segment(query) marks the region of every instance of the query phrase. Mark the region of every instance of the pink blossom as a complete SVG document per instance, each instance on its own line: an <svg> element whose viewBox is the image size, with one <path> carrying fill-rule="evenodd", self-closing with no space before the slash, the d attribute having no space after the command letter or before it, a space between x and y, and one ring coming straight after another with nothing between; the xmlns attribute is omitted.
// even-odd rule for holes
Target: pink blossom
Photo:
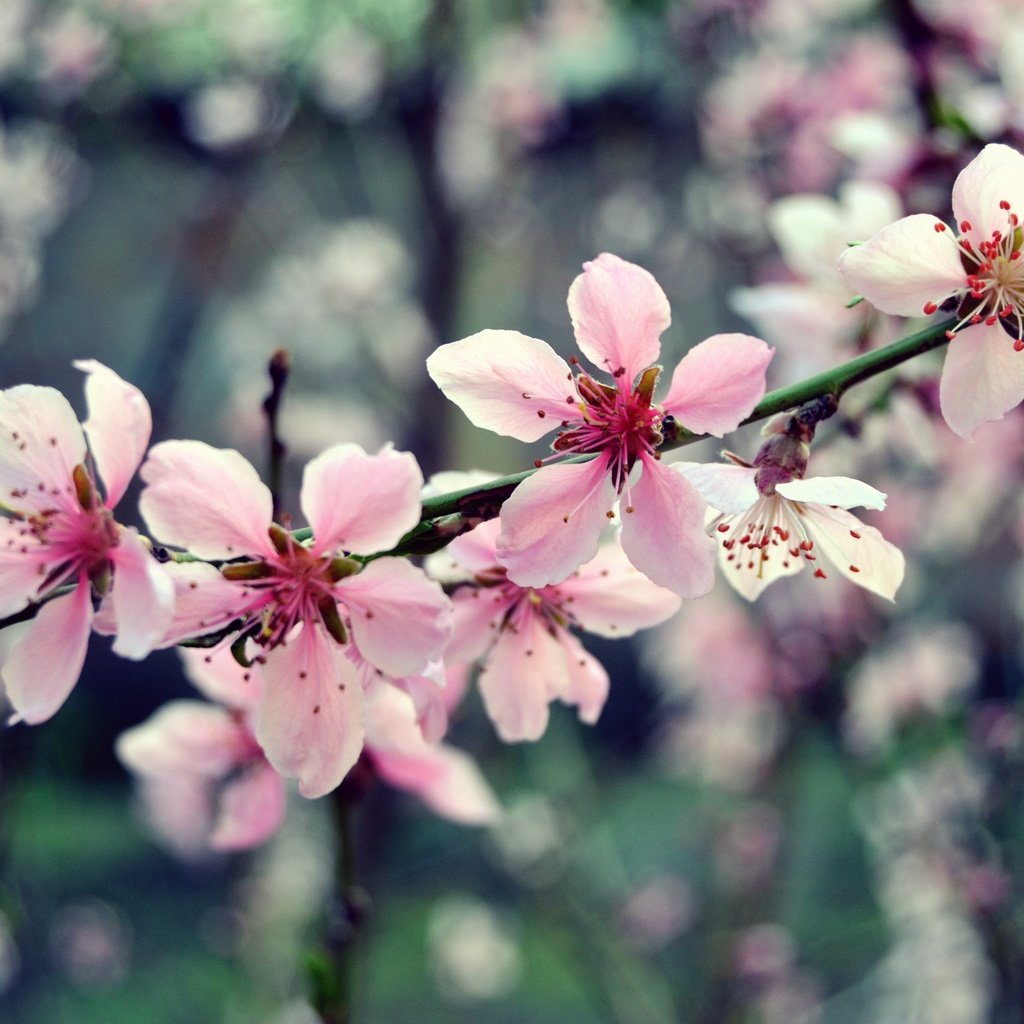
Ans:
<svg viewBox="0 0 1024 1024"><path fill-rule="evenodd" d="M846 510L853 506L884 509L885 495L865 483L846 477L795 478L779 482L759 476L759 469L749 465L689 465L677 467L720 514L712 519L709 527L720 542L720 562L726 580L744 597L754 601L770 583L810 566L816 578L826 578L825 564L858 585L892 601L903 578L904 556L874 528L866 525Z"/></svg>
<svg viewBox="0 0 1024 1024"><path fill-rule="evenodd" d="M952 207L958 232L933 216L918 214L906 217L884 228L863 245L852 248L842 255L839 266L849 285L884 312L907 316L935 313L940 307L956 309L957 325L949 332L950 342L940 384L940 404L945 420L956 433L968 438L981 422L999 419L1024 399L1024 265L1019 217L1024 208L1024 156L1007 146L991 144L960 172L953 187Z"/></svg>
<svg viewBox="0 0 1024 1024"><path fill-rule="evenodd" d="M645 270L607 253L586 265L569 290L568 305L578 343L585 357L611 375L611 384L601 383L582 368L577 373L544 342L512 331L487 330L437 349L426 362L432 379L478 426L531 443L556 428L553 459L575 455L594 458L545 466L521 484L503 506L497 556L511 580L523 587L541 587L560 582L597 553L599 538L618 496L623 496L622 545L631 562L652 581L688 598L706 593L713 585L713 548L703 530L704 503L685 478L661 466L659 448L670 416L695 431L721 435L735 428L762 397L771 349L759 339L737 334L713 336L691 350L675 369L668 394L659 405L652 401L659 372L660 336L670 323L669 303L655 279Z"/></svg>
<svg viewBox="0 0 1024 1024"><path fill-rule="evenodd" d="M150 409L140 391L94 360L74 363L85 374L89 417L83 428L65 397L52 388L22 385L0 392L0 484L6 518L0 520L0 616L9 615L50 596L8 656L1 670L16 720L35 724L50 718L65 701L80 674L93 621L93 596L107 596L116 653L136 660L146 656L165 632L173 610L173 585L136 531L118 524L112 514L145 452L151 429Z"/></svg>
<svg viewBox="0 0 1024 1024"><path fill-rule="evenodd" d="M190 700L173 701L156 712L148 721L122 734L117 743L118 756L139 778L157 830L174 847L180 847L182 834L194 837L191 846L222 851L246 849L266 841L285 823L286 791L283 778L272 768L254 734L254 715L260 703L262 679L238 664L226 648L212 652L189 648L180 651L188 677L212 703ZM495 819L501 808L471 757L445 744L427 742L420 731L411 699L392 685L372 686L366 704L367 755L381 778L420 797L435 813L463 824L483 824ZM185 812L168 814L177 805Z"/></svg>
<svg viewBox="0 0 1024 1024"><path fill-rule="evenodd" d="M496 547L499 524L492 520L461 536L428 563L429 571L469 581L454 592L455 633L445 657L451 664L482 659L479 685L487 712L505 741L536 740L547 728L550 701L557 699L577 707L582 721L595 723L607 697L609 682L606 671L569 630L570 625L607 638L623 637L663 621L679 610L680 597L653 584L630 565L617 545L606 546L591 560L558 585L527 589L512 582L497 561Z"/></svg>
<svg viewBox="0 0 1024 1024"><path fill-rule="evenodd" d="M298 777L304 796L319 796L336 787L362 750L365 713L361 678L347 654L352 647L375 668L394 677L417 673L442 652L451 630L450 605L439 586L403 558L382 557L365 564L341 552L372 553L390 548L419 520L422 477L413 456L386 447L372 456L353 443L334 446L310 462L304 472L300 503L314 536L308 544L298 543L286 529L272 522L272 497L252 466L236 451L215 449L198 441L171 441L155 446L141 472L147 486L140 499L141 512L155 535L204 559L231 560L220 570L201 562L175 566L180 606L164 641L168 644L235 624L256 650L265 688L255 718L255 734L273 766L284 775Z"/></svg>

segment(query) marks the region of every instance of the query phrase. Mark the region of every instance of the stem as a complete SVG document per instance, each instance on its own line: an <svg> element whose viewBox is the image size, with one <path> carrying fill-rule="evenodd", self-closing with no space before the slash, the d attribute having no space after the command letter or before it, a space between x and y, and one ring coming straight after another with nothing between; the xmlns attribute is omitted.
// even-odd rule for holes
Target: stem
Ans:
<svg viewBox="0 0 1024 1024"><path fill-rule="evenodd" d="M267 421L269 487L272 497L273 517L275 522L281 516L284 460L288 450L279 433L279 414L290 369L290 355L286 349L277 349L268 362L268 374L272 388L261 404Z"/></svg>
<svg viewBox="0 0 1024 1024"><path fill-rule="evenodd" d="M322 1024L353 1024L353 994L356 960L356 948L369 908L369 897L358 881L354 829L354 810L373 780L372 767L363 758L338 788L331 794L336 836L336 892L327 920L326 933L322 946L307 957L307 969L312 989L311 1000Z"/></svg>

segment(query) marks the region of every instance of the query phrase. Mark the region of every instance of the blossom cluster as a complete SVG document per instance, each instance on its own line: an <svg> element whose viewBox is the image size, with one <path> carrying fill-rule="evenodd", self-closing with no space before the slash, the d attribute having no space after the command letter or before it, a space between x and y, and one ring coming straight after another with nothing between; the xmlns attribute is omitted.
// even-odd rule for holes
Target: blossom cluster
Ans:
<svg viewBox="0 0 1024 1024"><path fill-rule="evenodd" d="M488 330L437 348L426 362L431 379L477 426L530 443L554 432L551 448L489 521L463 519L446 546L419 566L408 559L402 540L424 524L424 478L414 457L387 444L373 455L352 442L333 445L306 464L298 497L305 528L274 512L276 498L242 454L191 439L150 443L151 413L142 392L96 361L82 361L89 418L81 425L67 399L53 388L21 385L0 392L1 616L32 619L0 669L15 722L41 723L62 707L81 672L91 632L112 636L114 653L138 661L156 649L185 644L188 673L210 702L175 702L121 738L118 752L156 794L168 779L183 779L210 807L206 837L213 846L232 849L262 841L279 825L285 810L281 777L296 778L301 795L317 798L335 789L360 760L454 820L482 822L497 814L497 802L469 758L441 742L467 666L478 664L481 699L502 740L534 740L544 733L552 700L574 705L584 722L595 722L608 695L609 676L574 631L615 639L658 624L713 588L717 568L738 594L753 601L774 581L807 568L820 580L836 573L892 601L905 572L901 551L848 509L884 509L885 494L849 476L806 477L816 425L835 405L776 417L751 462L727 451L725 464L667 463L662 456L683 434L722 437L749 420L763 397L773 348L750 334L718 334L693 347L675 367L659 399L661 336L671 323L668 299L650 272L606 252L586 265L569 289L568 310L581 355L566 361L545 342L510 330ZM959 175L952 199L958 232L926 214L903 218L842 255L843 278L884 312L901 315L957 308L941 393L945 418L962 435L1021 402L1022 324L1018 211L1024 157L1005 146L990 146ZM143 483L139 508L146 535L114 516L137 470ZM450 486L475 486L479 479L447 474Z"/></svg>

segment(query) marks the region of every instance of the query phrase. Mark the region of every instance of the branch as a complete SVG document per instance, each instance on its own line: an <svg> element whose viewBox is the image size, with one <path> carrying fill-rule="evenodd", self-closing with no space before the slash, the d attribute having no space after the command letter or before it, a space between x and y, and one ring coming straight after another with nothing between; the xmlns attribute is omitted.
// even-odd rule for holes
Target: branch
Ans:
<svg viewBox="0 0 1024 1024"><path fill-rule="evenodd" d="M865 353L841 365L797 383L769 392L740 426L766 419L815 399L830 396L837 402L849 388L947 343L946 331L955 324L949 319L882 348ZM438 542L435 551L472 526L458 526L467 522L477 523L495 517L516 486L534 473L536 468L494 480L486 485L467 488L426 499L423 503L421 522L386 555L427 553L429 543ZM694 433L681 426L673 429L661 447L662 451L672 450L704 439L709 435ZM592 456L584 456L565 461L584 461Z"/></svg>

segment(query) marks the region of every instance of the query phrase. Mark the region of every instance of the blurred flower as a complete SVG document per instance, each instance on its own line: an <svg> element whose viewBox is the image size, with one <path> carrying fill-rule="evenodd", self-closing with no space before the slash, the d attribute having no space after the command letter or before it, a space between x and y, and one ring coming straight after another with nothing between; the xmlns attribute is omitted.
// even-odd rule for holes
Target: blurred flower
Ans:
<svg viewBox="0 0 1024 1024"><path fill-rule="evenodd" d="M967 627L957 622L915 625L890 641L885 650L873 652L860 663L851 678L844 729L849 745L859 753L878 752L890 742L895 731L908 720L923 713L938 715L952 711L968 694L978 674L976 639Z"/></svg>
<svg viewBox="0 0 1024 1024"><path fill-rule="evenodd" d="M509 800L503 815L488 834L488 846L499 863L519 880L530 886L541 887L552 884L563 872L568 862L568 842L571 832L571 822L541 793L520 794Z"/></svg>
<svg viewBox="0 0 1024 1024"><path fill-rule="evenodd" d="M78 986L99 988L112 986L120 982L129 971L132 942L131 928L119 912L109 904L97 899L65 905L56 915L50 931L51 955L71 983Z"/></svg>
<svg viewBox="0 0 1024 1024"><path fill-rule="evenodd" d="M678 875L664 874L649 879L636 888L620 906L618 914L618 927L630 944L637 948L648 951L659 950L685 932L692 922L694 915L694 895L691 886Z"/></svg>
<svg viewBox="0 0 1024 1024"><path fill-rule="evenodd" d="M839 257L852 242L868 238L900 215L899 198L891 188L880 183L853 181L842 184L837 200L825 195L806 194L789 196L772 203L767 212L768 225L792 280L735 290L730 297L732 307L753 324L758 332L779 350L773 366L777 374L782 357L787 377L803 377L827 369L836 359L849 355L849 346L869 340L875 344L888 339L891 328L879 331L878 317L865 302L847 310L849 289L836 267Z"/></svg>
<svg viewBox="0 0 1024 1024"><path fill-rule="evenodd" d="M428 931L429 952L436 981L443 994L454 1003L480 1002L500 998L513 990L518 983L522 968L521 955L513 932L506 920L485 903L466 896L453 896L439 902L432 908Z"/></svg>
<svg viewBox="0 0 1024 1024"><path fill-rule="evenodd" d="M62 102L77 99L90 85L112 65L115 59L115 48L109 30L78 7L57 12L47 20L34 32L33 41L36 52L36 73L51 95Z"/></svg>

